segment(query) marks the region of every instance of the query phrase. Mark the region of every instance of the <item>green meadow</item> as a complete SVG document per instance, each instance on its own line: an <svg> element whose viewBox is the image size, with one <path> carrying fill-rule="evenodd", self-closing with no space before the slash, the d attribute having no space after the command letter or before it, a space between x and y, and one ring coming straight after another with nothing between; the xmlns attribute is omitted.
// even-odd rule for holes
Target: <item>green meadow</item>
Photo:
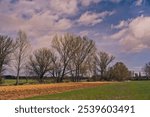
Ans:
<svg viewBox="0 0 150 117"><path fill-rule="evenodd" d="M150 81L131 81L127 82L122 82L109 84L96 87L92 88L86 88L78 90L76 90L60 93L49 95L39 96L28 98L25 99L30 100L150 100Z"/></svg>

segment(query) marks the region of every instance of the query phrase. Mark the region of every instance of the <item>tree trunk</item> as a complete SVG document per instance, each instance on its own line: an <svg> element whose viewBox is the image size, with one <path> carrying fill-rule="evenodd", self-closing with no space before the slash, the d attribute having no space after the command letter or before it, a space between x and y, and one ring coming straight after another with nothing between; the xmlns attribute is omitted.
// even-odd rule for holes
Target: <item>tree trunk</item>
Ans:
<svg viewBox="0 0 150 117"><path fill-rule="evenodd" d="M104 76L104 72L105 71L101 70L101 75L100 80L103 80Z"/></svg>
<svg viewBox="0 0 150 117"><path fill-rule="evenodd" d="M19 85L19 74L20 70L18 68L17 72L16 81L16 85Z"/></svg>
<svg viewBox="0 0 150 117"><path fill-rule="evenodd" d="M0 84L4 83L3 82L2 73L2 64L0 62Z"/></svg>
<svg viewBox="0 0 150 117"><path fill-rule="evenodd" d="M20 68L21 64L20 66L21 62L21 54L19 54L18 63L17 68L17 72L16 85L19 85L19 80L20 72L21 66Z"/></svg>
<svg viewBox="0 0 150 117"><path fill-rule="evenodd" d="M62 74L60 78L59 82L63 82L64 77L65 75L65 71L67 66L65 65L63 69Z"/></svg>

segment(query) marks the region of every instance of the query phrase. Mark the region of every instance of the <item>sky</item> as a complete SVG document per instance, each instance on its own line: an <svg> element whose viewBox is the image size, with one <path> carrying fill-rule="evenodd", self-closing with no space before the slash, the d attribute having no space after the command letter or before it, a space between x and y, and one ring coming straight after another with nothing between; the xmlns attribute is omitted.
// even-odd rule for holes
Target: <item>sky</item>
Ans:
<svg viewBox="0 0 150 117"><path fill-rule="evenodd" d="M19 30L23 30L31 41L33 48L36 49L44 47L49 47L53 36L57 34L72 33L77 35L86 36L95 41L97 47L99 51L105 51L111 54L116 57L115 61L122 61L127 65L129 69L137 72L141 70L145 63L150 62L150 0L0 0L0 35L8 35L14 38L16 38L17 33Z"/></svg>

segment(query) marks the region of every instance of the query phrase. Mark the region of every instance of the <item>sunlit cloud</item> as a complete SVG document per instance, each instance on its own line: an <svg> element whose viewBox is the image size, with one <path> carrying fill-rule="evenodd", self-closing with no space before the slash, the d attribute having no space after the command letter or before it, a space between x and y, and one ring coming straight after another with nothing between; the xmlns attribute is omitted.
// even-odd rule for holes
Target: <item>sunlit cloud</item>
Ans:
<svg viewBox="0 0 150 117"><path fill-rule="evenodd" d="M118 32L112 35L111 36L112 39L116 39L119 40L120 44L122 45L124 50L128 52L140 52L145 49L148 48L150 48L150 32L149 34L150 30L150 17L149 17L140 16L132 20L128 23L125 21L120 21L122 22L117 25L112 27L117 28L121 28L122 26L122 29Z"/></svg>

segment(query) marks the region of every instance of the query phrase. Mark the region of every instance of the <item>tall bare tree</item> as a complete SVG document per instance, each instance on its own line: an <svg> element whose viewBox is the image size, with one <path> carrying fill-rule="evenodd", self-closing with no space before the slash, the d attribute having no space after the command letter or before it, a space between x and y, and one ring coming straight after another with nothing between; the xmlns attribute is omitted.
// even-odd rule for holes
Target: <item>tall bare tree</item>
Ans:
<svg viewBox="0 0 150 117"><path fill-rule="evenodd" d="M114 56L107 54L109 53L104 52L100 52L102 51L98 52L95 59L96 61L98 71L100 71L101 75L101 79L105 80L104 75L106 72L108 65L116 58Z"/></svg>
<svg viewBox="0 0 150 117"><path fill-rule="evenodd" d="M51 53L50 49L44 48L37 50L33 53L34 54L30 56L29 61L27 65L28 71L29 69L30 74L34 75L38 77L38 81L41 83L45 82L44 81L44 79L43 79L46 74L51 70L51 66L52 62L51 57Z"/></svg>
<svg viewBox="0 0 150 117"><path fill-rule="evenodd" d="M87 61L88 57L92 56L93 53L95 53L95 43L91 40L90 40L86 37L76 37L76 43L77 45L75 46L78 46L77 50L75 51L73 55L73 59L72 61L75 67L74 69L75 71L75 81L77 81L77 83L80 79L80 74L82 77L83 71L86 72L87 66ZM81 72L82 70L82 74Z"/></svg>
<svg viewBox="0 0 150 117"><path fill-rule="evenodd" d="M13 41L10 37L6 36L4 36L0 35L0 81L2 84L2 77L1 79L2 74L5 69L5 66L8 65L8 64L10 60L10 59L9 55L14 51L15 47Z"/></svg>
<svg viewBox="0 0 150 117"><path fill-rule="evenodd" d="M51 62L52 60L51 68L49 72L52 77L53 77L55 82L59 82L60 76L61 78L62 65L60 59L57 55L53 49L51 49Z"/></svg>
<svg viewBox="0 0 150 117"><path fill-rule="evenodd" d="M148 80L149 78L150 80L150 62L148 63L146 63L143 69L144 72Z"/></svg>
<svg viewBox="0 0 150 117"><path fill-rule="evenodd" d="M16 85L20 84L19 83L20 72L24 69L22 68L25 68L25 63L27 59L28 53L29 55L29 49L31 52L30 48L31 49L30 47L29 40L28 40L26 35L23 31L19 31L18 34L18 36L16 40L16 48L17 46L16 51L15 49L13 56L14 54L13 58L14 57L13 65L15 69L16 73Z"/></svg>
<svg viewBox="0 0 150 117"><path fill-rule="evenodd" d="M96 81L97 79L97 74L96 70L97 70L96 66L95 57L95 52L90 56L88 57L85 63L84 63L87 70L86 69L87 75L89 78L89 79L92 78L91 80Z"/></svg>
<svg viewBox="0 0 150 117"><path fill-rule="evenodd" d="M74 54L78 47L78 45L76 43L76 37L74 35L68 34L63 35L65 36L55 36L52 41L52 46L59 55L60 61L62 68L60 75L60 79L58 79L58 82L62 82L65 75L68 71L66 70L69 63L73 57Z"/></svg>

